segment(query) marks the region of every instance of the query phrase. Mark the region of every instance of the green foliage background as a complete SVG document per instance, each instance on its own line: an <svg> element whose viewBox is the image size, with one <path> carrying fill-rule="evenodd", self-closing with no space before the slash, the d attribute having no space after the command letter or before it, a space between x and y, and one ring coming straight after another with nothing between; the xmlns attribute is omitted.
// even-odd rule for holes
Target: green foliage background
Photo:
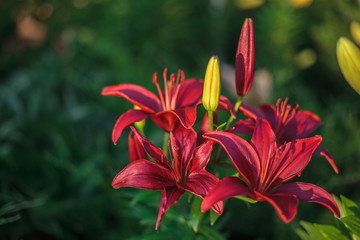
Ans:
<svg viewBox="0 0 360 240"><path fill-rule="evenodd" d="M185 196L167 212L158 232L154 230L161 193L134 189L112 190L111 179L128 163L126 131L116 147L111 143L111 130L118 116L132 107L127 101L117 98L101 97L100 92L104 86L128 82L139 84L155 90L150 80L154 72L160 73L166 67L172 72L182 69L188 77L203 78L208 59L213 55L218 55L221 61L233 65L237 42L244 17L253 17L256 39L256 69L268 68L273 78L273 91L269 100L273 104L278 97L289 97L290 103L299 102L300 108L316 112L325 123L316 133L324 136L323 146L333 154L341 172L337 176L322 157L315 156L297 181L312 182L339 196L341 194L360 204L360 168L360 96L348 86L341 74L336 61L335 50L337 40L341 35L350 38L349 25L352 20L360 21L360 8L356 0L315 0L311 6L301 9L293 8L287 0L269 0L254 10L238 9L235 0L162 1L158 0L73 0L56 1L30 0L2 0L0 4L0 239L298 239L295 230L301 220L331 225L334 216L326 209L317 204L301 203L296 219L288 225L283 223L269 204L259 203L250 207L242 201L233 198L227 201L224 213L212 228L206 221L195 234L189 223L190 208ZM25 11L47 31L43 41L35 42L20 37L18 29L20 18ZM298 54L308 48L317 56L313 65L303 68ZM156 126L148 124L146 128L147 136L158 145L162 141ZM51 4L53 9L49 18L41 19L37 9L45 3ZM230 91L223 87L223 95Z"/></svg>

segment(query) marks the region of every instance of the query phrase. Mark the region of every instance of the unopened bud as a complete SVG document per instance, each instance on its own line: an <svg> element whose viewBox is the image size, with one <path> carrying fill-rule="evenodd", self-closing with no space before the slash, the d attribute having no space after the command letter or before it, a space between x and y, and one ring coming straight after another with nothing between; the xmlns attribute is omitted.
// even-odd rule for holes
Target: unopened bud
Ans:
<svg viewBox="0 0 360 240"><path fill-rule="evenodd" d="M359 48L348 39L344 37L342 37L338 40L336 49L338 62L342 73L345 78L352 88L360 95L360 52Z"/></svg>
<svg viewBox="0 0 360 240"><path fill-rule="evenodd" d="M211 57L208 63L205 75L204 81L204 85L202 99L203 105L206 110L211 112L215 111L217 107L219 102L220 90L220 66L218 58L216 56L212 56L214 57Z"/></svg>
<svg viewBox="0 0 360 240"><path fill-rule="evenodd" d="M238 96L245 96L249 91L251 87L253 80L254 73L255 55L255 46L254 37L253 24L251 19L247 18L244 23L241 31L236 55L235 64L235 73L236 89Z"/></svg>
<svg viewBox="0 0 360 240"><path fill-rule="evenodd" d="M356 21L352 21L350 25L350 32L354 41L360 46L360 23Z"/></svg>

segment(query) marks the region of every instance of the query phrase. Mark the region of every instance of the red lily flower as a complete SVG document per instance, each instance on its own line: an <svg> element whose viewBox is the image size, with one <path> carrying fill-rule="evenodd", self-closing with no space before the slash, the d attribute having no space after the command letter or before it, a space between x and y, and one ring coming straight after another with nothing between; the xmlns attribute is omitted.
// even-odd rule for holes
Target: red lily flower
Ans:
<svg viewBox="0 0 360 240"><path fill-rule="evenodd" d="M209 161L213 145L213 141L207 141L196 148L197 133L192 129L185 129L179 124L170 132L171 152L171 165L167 160L163 151L155 146L138 132L135 128L131 128L148 155L154 160L154 162L146 159L140 159L133 161L122 170L113 180L112 185L116 189L122 187L131 187L152 190L156 190L163 191L156 226L157 230L164 214L171 205L175 204L178 199L183 195L185 190L200 197L204 198L212 187L219 181L215 176L207 172L205 168ZM219 202L213 206L213 210L221 215L223 208L223 203Z"/></svg>
<svg viewBox="0 0 360 240"><path fill-rule="evenodd" d="M185 80L184 72L180 70L177 75L171 74L169 84L167 80L167 70L165 67L163 74L165 91L163 93L158 82L156 72L153 76L153 82L156 86L158 91L158 96L144 88L134 84L121 84L113 86L107 86L102 91L102 95L123 97L141 109L131 109L121 115L115 124L112 135L112 141L116 144L124 129L133 123L139 121L149 118L165 131L170 132L179 121L185 128L191 128L196 120L196 108L201 102L203 87L203 81L195 78ZM225 97L221 97L219 103L224 108L230 110L235 117L235 113L232 111L230 102Z"/></svg>
<svg viewBox="0 0 360 240"><path fill-rule="evenodd" d="M156 86L158 91L158 96L144 88L134 84L121 84L113 86L107 86L102 91L102 95L109 96L116 96L125 98L133 104L139 107L141 109L130 109L119 117L114 127L112 137L114 144L116 144L124 129L133 123L149 117L160 127L164 130L169 132L173 127L177 119L186 128L190 128L195 123L196 117L196 108L202 96L203 81L198 79L189 79L185 80L184 72L179 70L177 77L175 74L171 74L169 84L167 80L167 69L165 68L163 72L164 84L165 91L163 93L158 82L156 72L153 76L153 82Z"/></svg>
<svg viewBox="0 0 360 240"><path fill-rule="evenodd" d="M255 45L253 25L252 19L247 18L244 23L242 27L239 39L238 44L235 61L235 75L236 89L238 96L245 96L249 91L252 85L254 72L255 58Z"/></svg>
<svg viewBox="0 0 360 240"><path fill-rule="evenodd" d="M287 98L282 103L279 98L275 106L268 104L259 105L259 109L257 109L245 104L240 104L239 110L249 117L249 119L239 121L231 128L228 131L232 133L243 133L252 134L257 119L260 118L267 120L270 124L276 136L276 140L279 145L285 144L287 142L307 137L315 131L322 123L321 119L315 114L309 111L298 110L298 103L292 110L291 105L287 104L288 98ZM326 158L336 173L338 173L338 169L333 157L328 151L329 150L319 147L315 150Z"/></svg>
<svg viewBox="0 0 360 240"><path fill-rule="evenodd" d="M320 144L323 139L319 136L315 136L310 138L294 140L278 147L276 141L276 137L270 125L266 120L257 119L252 139L250 143L236 135L226 132L211 132L204 134L204 137L219 143L225 149L236 168L247 184L243 182L240 178L232 176L224 178L211 190L202 203L202 211L208 210L211 206L219 201L239 195L247 195L254 200L259 201L268 201L275 209L282 220L287 223L293 220L297 212L298 201L316 202L326 207L338 217L340 217L339 209L331 195L323 189L315 185L308 183L297 182L282 184L299 175L309 162L314 151Z"/></svg>

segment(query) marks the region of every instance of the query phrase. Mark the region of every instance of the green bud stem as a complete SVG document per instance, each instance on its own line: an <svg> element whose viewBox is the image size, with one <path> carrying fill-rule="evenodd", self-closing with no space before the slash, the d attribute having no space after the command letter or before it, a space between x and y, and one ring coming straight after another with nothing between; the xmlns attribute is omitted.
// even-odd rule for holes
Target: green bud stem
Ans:
<svg viewBox="0 0 360 240"><path fill-rule="evenodd" d="M234 109L235 113L239 110L238 109L242 102L242 96L239 96L235 105ZM227 130L230 126L232 122L234 119L232 115L231 114L229 118L225 129Z"/></svg>
<svg viewBox="0 0 360 240"><path fill-rule="evenodd" d="M213 111L208 111L208 115L210 128L210 131L213 131L214 127L213 126Z"/></svg>

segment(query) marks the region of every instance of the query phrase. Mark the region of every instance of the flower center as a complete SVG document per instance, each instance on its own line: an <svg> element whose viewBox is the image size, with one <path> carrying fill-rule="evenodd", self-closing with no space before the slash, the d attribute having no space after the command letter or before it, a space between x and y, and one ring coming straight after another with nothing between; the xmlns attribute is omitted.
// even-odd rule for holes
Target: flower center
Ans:
<svg viewBox="0 0 360 240"><path fill-rule="evenodd" d="M291 121L295 116L298 110L299 105L295 104L294 108L292 109L291 105L287 104L288 100L288 98L286 98L282 103L281 100L282 99L278 99L276 103L276 113L277 115L274 129L274 133L276 134L278 142L281 139L285 125Z"/></svg>
<svg viewBox="0 0 360 240"><path fill-rule="evenodd" d="M168 82L167 77L167 68L165 68L163 72L164 86L164 93L161 89L157 79L157 73L154 73L152 81L156 86L163 109L164 110L171 110L175 109L176 105L176 101L179 90L179 84L183 82L185 80L185 76L183 71L181 70L178 71L177 75L173 73L170 75L170 79Z"/></svg>

